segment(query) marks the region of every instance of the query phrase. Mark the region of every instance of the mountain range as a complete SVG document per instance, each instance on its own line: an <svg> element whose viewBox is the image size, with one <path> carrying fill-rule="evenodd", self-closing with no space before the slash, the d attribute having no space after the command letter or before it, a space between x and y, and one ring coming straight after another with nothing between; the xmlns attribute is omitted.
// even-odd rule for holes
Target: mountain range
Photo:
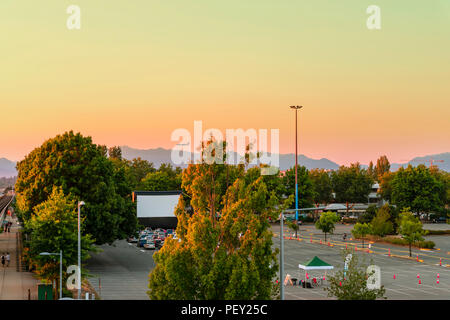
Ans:
<svg viewBox="0 0 450 320"><path fill-rule="evenodd" d="M121 146L122 152L122 156L126 159L140 158L152 162L157 169L163 163L170 163L174 166L176 166L171 160L171 150L160 148L143 150L129 147L127 146ZM433 164L437 166L442 170L450 172L450 152L430 155L420 157L416 157L405 163L391 163L391 170L395 171L400 167L405 167L409 164L416 166L420 164L430 165L430 160L433 159ZM298 163L304 166L308 169L320 168L330 170L335 170L339 168L339 164L325 158L317 159L313 159L303 155L298 155ZM16 163L4 158L0 158L0 177L11 177L17 175L17 172L15 168ZM289 154L279 154L279 164L280 170L286 170L294 166L295 162L295 155L291 153ZM235 159L239 159L236 153L234 153ZM182 169L188 165L181 165ZM363 167L367 167L367 165L363 165Z"/></svg>

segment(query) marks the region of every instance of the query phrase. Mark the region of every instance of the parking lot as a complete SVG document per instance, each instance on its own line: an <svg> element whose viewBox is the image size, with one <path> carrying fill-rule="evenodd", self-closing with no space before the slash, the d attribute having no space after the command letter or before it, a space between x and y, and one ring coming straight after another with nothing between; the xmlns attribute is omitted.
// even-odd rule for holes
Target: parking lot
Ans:
<svg viewBox="0 0 450 320"><path fill-rule="evenodd" d="M312 225L301 226L299 235L302 241L285 239L285 272L298 279L304 278L304 273L298 268L298 264L304 264L316 255L321 259L335 267L342 268L343 263L340 252L345 246L354 248L355 243L359 253L368 265L371 260L381 268L382 284L386 289L386 296L390 299L450 299L450 236L433 236L427 237L435 242L439 250L425 251L413 249L413 259L408 259L408 248L404 247L375 243L371 245L370 253L367 253L367 245L362 249L360 241L351 240L351 226L337 225L335 234L329 237L330 245L324 241L323 234ZM122 240L115 242L113 246L107 245L100 246L102 252L93 254L87 265L91 275L90 282L103 299L110 300L120 299L141 300L149 299L146 293L148 289L148 275L155 265L152 256L155 250L147 250ZM323 289L327 284L326 280L324 286L311 289L298 286L286 286L285 297L292 300L329 299ZM279 247L280 242L279 233L279 225L274 225L274 247ZM345 231L348 235L348 241L344 244L341 237ZM311 276L322 276L322 273L311 273ZM292 232L285 228L285 232L288 237ZM439 266L439 257L443 257L442 266ZM422 262L416 262L416 254ZM422 283L418 284L417 273ZM436 283L438 272L440 283ZM387 256L390 248L391 257Z"/></svg>
<svg viewBox="0 0 450 320"><path fill-rule="evenodd" d="M367 264L372 263L380 267L382 283L386 289L386 298L391 299L434 299L450 299L450 268L444 265L450 264L449 247L449 236L432 236L428 238L436 242L437 246L440 250L426 251L413 249L413 259L408 259L408 248L384 244L373 243L368 254L367 251L367 243L364 249L359 241L348 240L345 244L342 240L342 235L345 231L351 239L351 226L338 225L335 234L329 237L330 245L324 241L323 234L312 225L300 227L300 237L301 241L285 239L285 273L290 274L292 278L304 279L305 275L303 271L298 268L298 264L304 264L315 256L336 267L342 269L343 263L341 253L342 249L346 247L354 249L355 243L361 260ZM294 300L329 299L324 288L328 285L326 280L322 287L310 288L304 288L300 286L286 286L285 295L286 299ZM279 226L274 226L273 229L277 236L274 242L274 247L279 247L280 240L279 235ZM324 272L310 272L311 277L323 277ZM285 229L286 235L292 235L292 231ZM439 266L439 259L442 255L442 266ZM418 273L422 284L420 284L417 277ZM419 253L419 262L415 261ZM439 285L436 281L439 273ZM330 270L327 275L334 274ZM391 256L388 255L390 248Z"/></svg>

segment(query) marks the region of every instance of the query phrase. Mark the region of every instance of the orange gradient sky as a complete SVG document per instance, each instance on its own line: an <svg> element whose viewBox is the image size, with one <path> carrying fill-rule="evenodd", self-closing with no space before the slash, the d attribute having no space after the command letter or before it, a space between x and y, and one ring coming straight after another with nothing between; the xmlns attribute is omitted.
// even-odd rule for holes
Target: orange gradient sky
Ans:
<svg viewBox="0 0 450 320"><path fill-rule="evenodd" d="M176 144L169 139L173 129L184 128L193 131L194 120L203 120L203 128L280 129L280 152L294 153L294 115L289 106L296 103L304 106L299 115L299 152L313 158L327 158L340 164L358 161L365 164L384 154L393 162L405 162L413 157L450 151L450 2L446 0L375 1L381 8L382 30L368 30L366 8L374 2L361 0L274 1L208 0L189 1L123 0L81 0L63 1L1 0L0 5L0 28L2 32L0 70L0 102L3 117L0 144L0 157L18 161L45 140L65 131L74 130L93 137L94 143L110 145L124 145L144 149L160 147L171 148ZM68 30L66 9L72 3L81 7L81 30Z"/></svg>

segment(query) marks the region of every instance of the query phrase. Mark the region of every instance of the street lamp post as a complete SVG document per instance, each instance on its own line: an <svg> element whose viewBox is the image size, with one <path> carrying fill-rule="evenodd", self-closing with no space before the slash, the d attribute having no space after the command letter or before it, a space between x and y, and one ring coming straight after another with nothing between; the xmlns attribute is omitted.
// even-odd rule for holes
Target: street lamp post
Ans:
<svg viewBox="0 0 450 320"><path fill-rule="evenodd" d="M84 201L80 201L79 203L78 201L78 299L81 299L81 241L80 222L80 216L81 206L85 205Z"/></svg>
<svg viewBox="0 0 450 320"><path fill-rule="evenodd" d="M60 277L59 284L60 298L61 300L63 296L62 287L62 280L63 282L62 273L62 251L61 249L59 253L54 253L44 252L40 253L40 255L45 256L50 256L59 255L60 257Z"/></svg>
<svg viewBox="0 0 450 320"><path fill-rule="evenodd" d="M290 106L290 108L295 110L295 207L296 211L295 216L296 224L298 220L298 174L297 170L298 162L298 156L297 129L297 111L303 107L301 106Z"/></svg>

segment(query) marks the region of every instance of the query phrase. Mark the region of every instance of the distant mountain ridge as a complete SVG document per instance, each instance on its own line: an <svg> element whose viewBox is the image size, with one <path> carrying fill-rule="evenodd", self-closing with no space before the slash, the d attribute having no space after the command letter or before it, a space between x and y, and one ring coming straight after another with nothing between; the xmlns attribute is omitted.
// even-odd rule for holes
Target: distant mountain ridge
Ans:
<svg viewBox="0 0 450 320"><path fill-rule="evenodd" d="M121 146L123 158L130 160L139 157L142 159L152 162L157 169L162 163L170 163L174 166L176 166L171 160L171 150L162 148L142 150L133 148L126 146ZM324 158L316 160L303 155L298 155L298 163L309 169L320 168L332 170L335 170L339 168L339 164ZM295 155L291 153L292 154L279 154L279 162L280 170L286 170L294 166L295 162ZM234 151L233 156L238 160L238 155ZM187 164L179 166L183 168L187 167ZM188 154L192 157L191 153Z"/></svg>
<svg viewBox="0 0 450 320"><path fill-rule="evenodd" d="M138 157L152 162L157 169L163 163L170 163L174 166L176 166L171 160L171 150L162 148L150 149L143 150L129 147L127 146L121 146L123 158L131 160ZM391 163L391 170L396 171L400 167L407 167L409 163L415 166L421 164L430 165L430 159L434 160L433 164L437 166L442 170L450 172L450 152L438 154L416 157L406 163ZM339 168L339 164L325 158L317 159L313 159L301 154L298 158L298 164L305 166L308 170L319 168L329 170L335 170ZM16 162L4 158L0 158L0 177L12 177L17 175L16 167ZM293 167L295 163L295 155L292 153L288 154L279 154L279 162L280 170L286 170ZM441 160L444 162L434 162L437 160ZM184 168L188 165L183 165L180 167ZM367 168L367 165L361 165L366 168Z"/></svg>
<svg viewBox="0 0 450 320"><path fill-rule="evenodd" d="M9 159L4 158L0 158L0 177L12 177L17 175L16 166L16 162L8 160Z"/></svg>
<svg viewBox="0 0 450 320"><path fill-rule="evenodd" d="M162 148L142 150L133 148L126 146L121 146L123 158L130 159L139 157L152 162L157 169L162 163L166 163L170 162L173 166L174 164L170 161L171 157L171 150ZM433 162L433 164L438 166L442 170L450 172L450 152L443 153L414 158L406 163L391 163L391 170L395 171L400 167L407 167L409 163L415 166L422 164L429 166L430 162L426 161L431 159L436 160L442 160L445 162ZM301 154L298 157L298 163L304 166L309 170L317 168L329 170L334 170L338 169L340 165L326 158L317 159L313 159ZM295 164L295 155L292 153L288 154L280 154L279 162L280 170L286 170L293 167ZM367 165L361 165L366 168L367 168ZM186 165L180 167L186 167Z"/></svg>

